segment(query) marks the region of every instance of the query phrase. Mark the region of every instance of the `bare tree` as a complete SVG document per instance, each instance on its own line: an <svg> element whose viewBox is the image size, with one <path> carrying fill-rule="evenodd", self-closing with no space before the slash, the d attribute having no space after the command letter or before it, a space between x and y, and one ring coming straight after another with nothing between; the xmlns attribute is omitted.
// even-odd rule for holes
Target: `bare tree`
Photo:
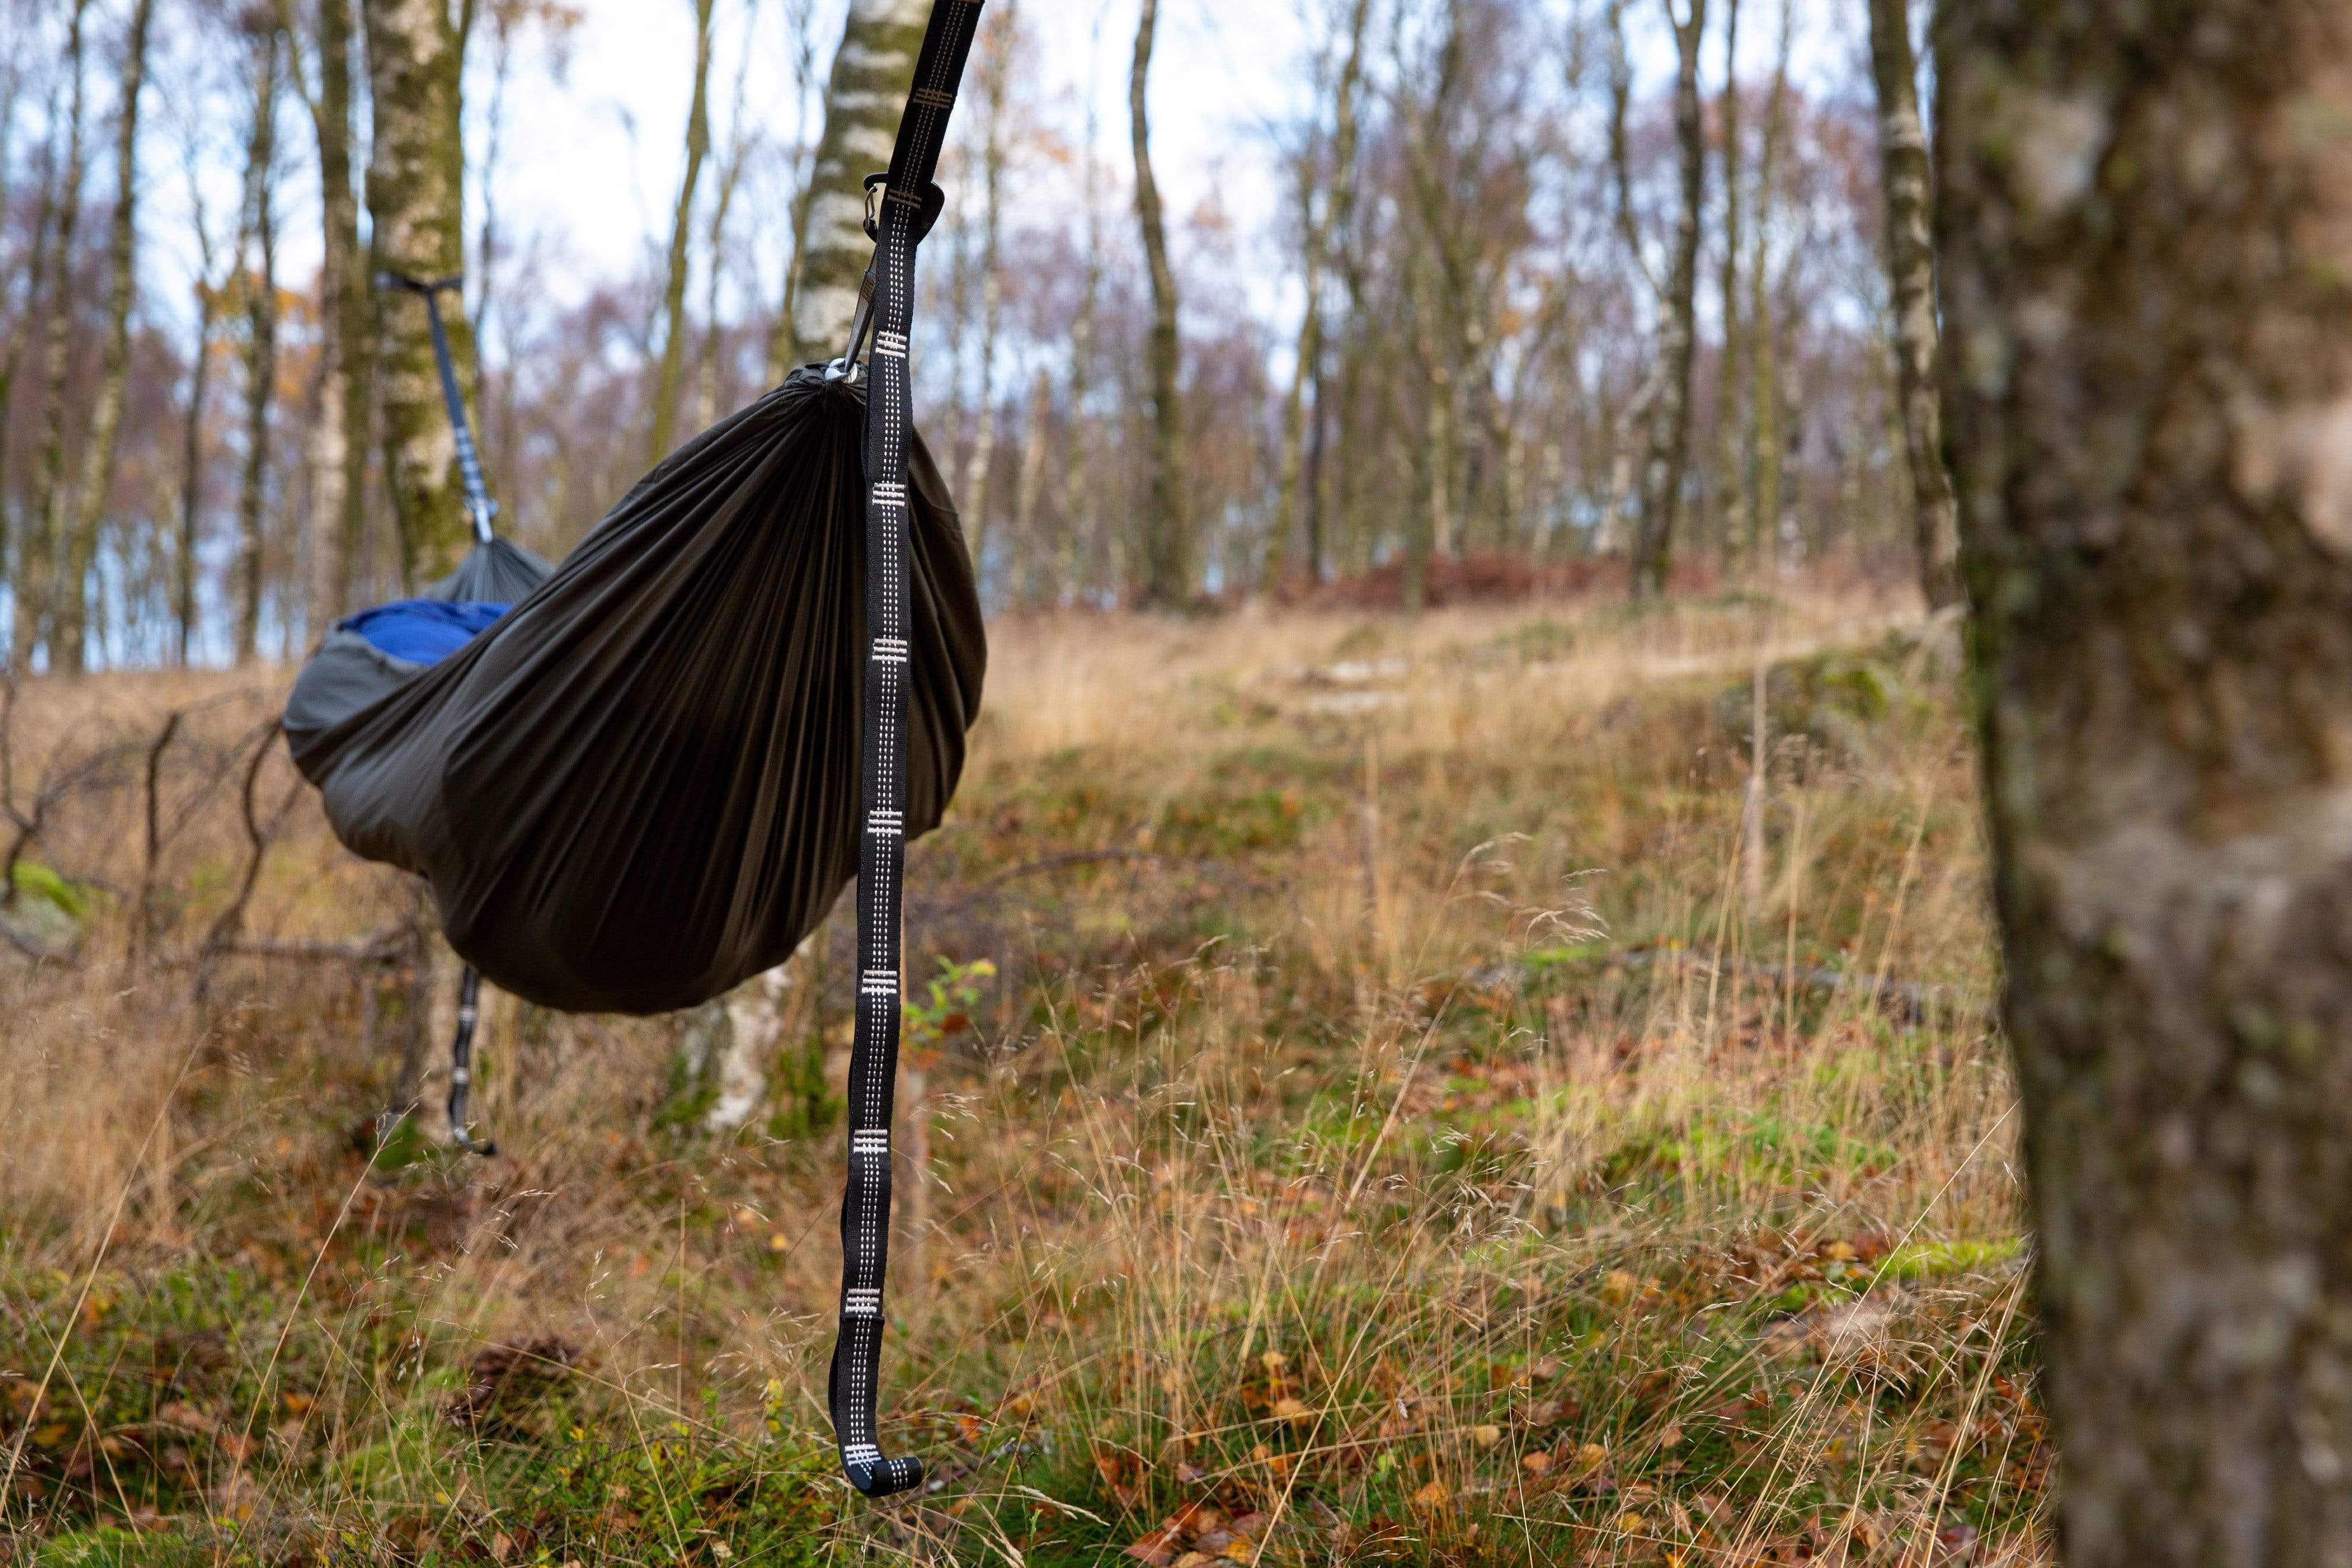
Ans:
<svg viewBox="0 0 2352 1568"><path fill-rule="evenodd" d="M1302 235L1303 305L1296 360L1284 406L1275 520L1266 557L1265 579L1270 587L1286 571L1294 548L1302 553L1309 578L1320 578L1319 539L1296 540L1301 507L1308 388L1319 381L1324 357L1322 299L1333 235L1349 222L1354 193L1358 131L1357 95L1362 74L1362 50L1371 0L1350 0L1345 49L1333 87L1328 181L1320 204L1316 201L1317 138L1311 138L1299 161L1298 193Z"/></svg>
<svg viewBox="0 0 2352 1568"><path fill-rule="evenodd" d="M720 319L722 281L726 276L726 241L729 220L744 171L755 146L756 133L746 112L749 68L755 52L751 46L757 21L758 0L746 0L743 47L739 55L730 103L728 144L721 157L706 234L705 249L707 260L703 317L705 327L698 370L694 411L695 429L705 429L718 417L719 371L726 329Z"/></svg>
<svg viewBox="0 0 2352 1568"><path fill-rule="evenodd" d="M1129 103L1135 179L1135 208L1150 279L1152 315L1149 334L1149 402L1153 433L1148 463L1149 486L1142 528L1144 571L1141 601L1150 607L1171 608L1188 601L1192 590L1192 551L1182 479L1183 419L1178 387L1180 352L1177 285L1169 259L1160 200L1150 159L1149 73L1157 20L1158 0L1141 0L1129 81Z"/></svg>
<svg viewBox="0 0 2352 1568"><path fill-rule="evenodd" d="M1664 593L1668 580L1689 445L1691 379L1696 337L1695 306L1699 233L1705 195L1706 137L1697 84L1707 0L1685 0L1686 15L1675 16L1673 0L1662 0L1675 34L1679 63L1674 101L1680 198L1661 301L1657 355L1664 371L1648 411L1646 454L1642 473L1639 530L1634 547L1633 585L1636 596Z"/></svg>
<svg viewBox="0 0 2352 1568"><path fill-rule="evenodd" d="M372 221L372 267L428 280L454 277L464 269L463 152L460 111L463 46L459 19L446 0L362 0L373 129L365 193ZM375 339L385 479L400 532L404 573L412 581L440 576L454 567L471 539L452 434L441 395L425 300L412 292L378 290ZM450 313L446 324L461 388L469 393L476 375L472 326L462 311Z"/></svg>
<svg viewBox="0 0 2352 1568"><path fill-rule="evenodd" d="M137 142L140 104L153 0L135 0L126 35L117 120L117 190L109 232L108 255L110 282L100 379L84 452L73 526L67 541L65 569L54 611L57 631L53 666L76 672L86 668L85 627L86 593L100 528L111 491L130 360L130 318L136 289L136 245Z"/></svg>
<svg viewBox="0 0 2352 1568"><path fill-rule="evenodd" d="M239 253L247 324L246 362L247 404L245 463L239 497L236 594L235 653L240 664L256 659L266 577L264 519L270 460L277 353L276 220L274 207L276 150L275 127L282 33L273 15L256 12L248 19L255 52L255 76Z"/></svg>
<svg viewBox="0 0 2352 1568"><path fill-rule="evenodd" d="M1749 299L1747 326L1752 371L1745 464L1747 541L1744 554L1750 570L1762 570L1775 549L1784 505L1783 380L1780 368L1780 327L1773 298L1769 236L1787 134L1791 15L1790 0L1781 0L1774 74L1767 96L1765 122L1757 173L1756 202L1748 272Z"/></svg>
<svg viewBox="0 0 2352 1568"><path fill-rule="evenodd" d="M352 0L317 0L315 42L320 71L315 92L306 79L290 0L278 0L280 26L286 35L289 69L313 126L318 158L321 208L320 328L318 409L308 448L310 494L310 578L307 587L307 634L315 642L348 606L364 502L367 439L371 418L368 378L357 371L370 361L370 287L358 249L358 204L352 172Z"/></svg>
<svg viewBox="0 0 2352 1568"><path fill-rule="evenodd" d="M1002 0L1002 8L990 14L980 37L981 59L975 79L981 97L982 211L980 267L981 316L975 429L960 490L966 535L976 572L984 573L988 495L996 444L995 364L1002 311L1003 281L1000 267L1002 191L1007 159L1005 131L1012 65L1019 41L1018 0Z"/></svg>
<svg viewBox="0 0 2352 1568"><path fill-rule="evenodd" d="M212 359L212 338L217 324L223 288L214 283L215 250L202 181L198 174L199 149L193 135L184 152L191 225L198 249L199 270L192 288L196 320L191 356L189 392L184 413L180 487L180 518L173 551L173 598L176 632L176 663L184 669L190 661L197 620L196 591L197 550L205 469L204 434Z"/></svg>
<svg viewBox="0 0 2352 1568"><path fill-rule="evenodd" d="M2352 500L2340 428L2352 382L2352 293L2343 285L2352 158L2331 125L2352 105L2352 17L2331 0L2083 0L2069 5L1949 5L1937 24L1937 232L1948 332L1942 391L1979 662L1977 686L2006 980L2002 1017L2017 1063L2032 1201L2043 1393L2062 1457L2057 1542L2069 1568L2206 1563L2291 1568L2352 1560L2352 958L2342 939L2352 881Z"/></svg>
<svg viewBox="0 0 2352 1568"><path fill-rule="evenodd" d="M1943 465L1935 364L1938 349L1933 253L1929 231L1929 156L1919 110L1907 0L1870 0L1871 47L1876 89L1885 222L1885 263L1888 276L1900 411L1912 495L1913 529L1920 587L1931 609L1958 602L1964 593L1958 571L1956 501Z"/></svg>
<svg viewBox="0 0 2352 1568"><path fill-rule="evenodd" d="M1727 552L1736 549L1744 510L1739 372L1743 362L1743 302L1740 291L1744 152L1742 145L1742 99L1738 72L1739 0L1727 0L1724 12L1724 86L1720 100L1723 206L1722 238L1717 289L1721 318L1721 350L1717 379L1715 508L1721 544Z"/></svg>
<svg viewBox="0 0 2352 1568"><path fill-rule="evenodd" d="M656 462L668 454L675 435L677 407L686 340L685 306L690 263L691 223L697 187L710 144L708 89L711 54L714 0L694 0L697 30L693 83L685 141L686 161L674 211L665 277L662 347L653 400L648 460Z"/></svg>
<svg viewBox="0 0 2352 1568"><path fill-rule="evenodd" d="M807 101L814 82L814 0L786 0L783 9L791 66L796 129L792 148L788 219L793 240L786 267L782 304L771 335L766 379L772 383L781 382L794 365L799 344L793 325L808 231L809 210L814 195L813 172L816 148L809 143L806 125Z"/></svg>
<svg viewBox="0 0 2352 1568"><path fill-rule="evenodd" d="M89 0L74 0L69 15L67 62L70 85L66 155L59 181L51 235L41 411L42 437L33 497L26 509L25 546L19 551L12 667L26 669L36 644L46 643L54 667L57 650L51 639L58 549L66 499L64 477L72 303L71 265L78 235L82 181L85 75L83 34Z"/></svg>

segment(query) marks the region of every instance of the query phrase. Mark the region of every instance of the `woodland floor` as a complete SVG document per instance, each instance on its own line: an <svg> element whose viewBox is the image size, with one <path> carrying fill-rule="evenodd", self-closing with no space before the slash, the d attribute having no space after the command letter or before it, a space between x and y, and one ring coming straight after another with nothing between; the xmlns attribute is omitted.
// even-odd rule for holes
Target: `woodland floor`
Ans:
<svg viewBox="0 0 2352 1568"><path fill-rule="evenodd" d="M1636 613L1611 598L1399 619L1305 611L1178 623L1082 616L1003 623L971 766L948 826L912 852L908 970L944 977L909 1009L929 1158L903 1176L886 1365L886 1445L920 1455L935 1479L915 1500L869 1506L837 1480L822 1404L836 1278L846 967L827 950L799 965L763 1124L714 1135L671 1020L563 1019L501 1001L488 1009L478 1111L502 1151L478 1161L411 1134L370 1149L414 988L401 961L336 957L406 916L409 892L337 850L277 750L248 791L269 845L236 930L223 929L250 855L238 790L280 677L122 677L27 688L13 718L16 800L58 779L55 806L16 877L72 956L0 959L0 1563L2040 1563L2048 1463L2026 1323L2011 1091L1990 1010L1994 968L1967 728L1948 636L1870 597L1729 595ZM1762 859L1743 852L1758 648L1771 649Z"/></svg>

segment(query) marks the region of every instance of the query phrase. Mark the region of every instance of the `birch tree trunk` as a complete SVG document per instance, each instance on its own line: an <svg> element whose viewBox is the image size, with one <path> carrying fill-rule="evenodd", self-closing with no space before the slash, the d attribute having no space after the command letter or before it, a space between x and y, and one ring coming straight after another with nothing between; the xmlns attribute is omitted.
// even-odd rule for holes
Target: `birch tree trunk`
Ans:
<svg viewBox="0 0 2352 1568"><path fill-rule="evenodd" d="M1964 591L1958 577L1956 503L1943 463L1936 376L1938 333L1935 298L1935 263L1929 231L1929 157L1917 99L1916 66L1910 35L1907 0L1870 0L1871 50L1877 98L1885 225L1885 261L1889 279L1900 413L1910 480L1914 540L1920 587L1931 610L1958 602Z"/></svg>
<svg viewBox="0 0 2352 1568"><path fill-rule="evenodd" d="M791 334L774 361L784 367L838 355L845 349L862 277L873 253L873 243L865 233L863 177L887 169L929 12L929 0L851 0L825 95L825 120L811 172L789 307L779 335Z"/></svg>
<svg viewBox="0 0 2352 1568"><path fill-rule="evenodd" d="M2352 118L2352 16L2332 0L2191 0L2154 9L2134 0L1974 0L1940 15L1937 221L1949 352L1941 373L1966 578L1978 619L1976 674L2006 979L2004 1025L2017 1061L2032 1207L2044 1394L2063 1458L2057 1534L2069 1567L2296 1568L2352 1561L2352 449L2342 437L2352 389L2352 153L2336 129Z"/></svg>
<svg viewBox="0 0 2352 1568"><path fill-rule="evenodd" d="M255 94L247 151L245 230L238 258L243 264L246 243L254 246L258 264L246 272L244 282L247 325L246 353L247 406L246 452L239 501L236 592L235 653L240 665L257 659L265 577L264 517L271 448L271 418L277 367L274 187L275 127L280 34L274 20L257 23Z"/></svg>
<svg viewBox="0 0 2352 1568"><path fill-rule="evenodd" d="M664 336L653 402L648 461L656 463L669 453L673 443L686 339L685 303L688 289L693 202L709 142L708 85L711 54L714 0L696 0L697 39L692 91L685 141L686 162L675 208L667 256L663 301Z"/></svg>
<svg viewBox="0 0 2352 1568"><path fill-rule="evenodd" d="M1675 527L1688 454L1697 256L1705 187L1706 138L1698 87L1699 56L1706 18L1706 0L1685 0L1687 17L1675 17L1672 0L1664 0L1677 41L1678 68L1674 102L1681 196L1661 305L1658 355L1664 371L1651 408L1641 486L1641 510L1634 552L1633 589L1636 597L1664 593L1670 572Z"/></svg>
<svg viewBox="0 0 2352 1568"><path fill-rule="evenodd" d="M362 0L374 129L365 193L373 225L372 271L394 270L424 279L455 277L464 269L463 157L460 114L462 41L446 0ZM471 538L452 433L440 390L425 302L412 293L386 290L377 293L376 357L386 485L397 521L404 576L412 585L450 571L469 546ZM453 309L445 318L462 394L469 395L475 381L475 344L467 313Z"/></svg>
<svg viewBox="0 0 2352 1568"><path fill-rule="evenodd" d="M1149 270L1153 310L1148 342L1151 444L1148 461L1149 490L1143 526L1145 579L1141 601L1148 607L1176 608L1190 601L1192 590L1191 545L1182 480L1182 413L1178 385L1180 348L1176 282L1169 261L1161 204L1150 159L1148 95L1150 64L1156 28L1158 0L1142 0L1129 78L1129 103L1135 181L1135 208Z"/></svg>
<svg viewBox="0 0 2352 1568"><path fill-rule="evenodd" d="M13 668L26 670L36 643L46 644L52 669L57 665L57 647L52 638L58 551L63 522L65 444L72 303L72 260L78 236L83 164L84 90L84 26L89 0L74 0L69 20L68 67L70 82L67 157L59 182L48 268L50 285L45 329L39 461L26 515L16 585Z"/></svg>
<svg viewBox="0 0 2352 1568"><path fill-rule="evenodd" d="M65 570L56 606L57 641L52 667L78 672L86 669L85 598L100 527L110 498L128 375L130 354L129 319L136 291L136 161L139 110L153 0L135 0L127 32L117 122L117 191L109 233L110 296L100 379L84 452L73 527L67 545Z"/></svg>

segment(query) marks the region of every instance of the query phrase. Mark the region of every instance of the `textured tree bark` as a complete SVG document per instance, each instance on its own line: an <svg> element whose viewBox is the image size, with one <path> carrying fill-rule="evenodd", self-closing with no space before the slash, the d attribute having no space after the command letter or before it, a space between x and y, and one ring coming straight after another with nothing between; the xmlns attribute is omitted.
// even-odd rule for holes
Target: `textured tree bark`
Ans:
<svg viewBox="0 0 2352 1568"><path fill-rule="evenodd" d="M72 306L72 260L78 235L83 168L84 88L84 26L89 0L74 0L69 20L68 68L70 81L67 156L58 188L48 269L51 282L45 329L39 459L27 507L16 583L13 668L26 670L37 643L45 645L53 669L58 662L53 635L58 551L63 528L65 447Z"/></svg>
<svg viewBox="0 0 2352 1568"><path fill-rule="evenodd" d="M688 278L692 209L701 171L709 145L708 84L711 55L713 0L696 0L697 40L691 99L685 141L686 162L676 204L667 255L663 304L664 335L653 401L648 461L656 463L668 455L673 443L686 339L685 305ZM715 268L718 258L714 251L709 262Z"/></svg>
<svg viewBox="0 0 2352 1568"><path fill-rule="evenodd" d="M1192 550L1182 478L1182 412L1178 387L1181 348L1178 325L1179 299L1168 256L1161 204L1149 155L1148 84L1159 0L1142 0L1130 72L1129 97L1136 211L1150 275L1153 309L1148 348L1152 440L1148 464L1149 487L1142 534L1145 575L1141 602L1150 607L1174 608L1188 602L1192 592Z"/></svg>
<svg viewBox="0 0 2352 1568"><path fill-rule="evenodd" d="M1678 69L1674 102L1681 196L1661 305L1658 354L1664 370L1651 407L1641 486L1641 509L1633 558L1633 591L1637 597L1664 592L1668 579L1689 444L1691 374L1696 335L1695 310L1700 224L1705 193L1706 138L1698 86L1700 50L1706 18L1706 0L1685 0L1687 16L1675 17L1672 0L1664 0L1677 44Z"/></svg>
<svg viewBox="0 0 2352 1568"><path fill-rule="evenodd" d="M1958 570L1956 503L1943 461L1936 374L1938 336L1935 298L1935 263L1929 230L1929 158L1919 109L1907 0L1870 0L1871 48L1878 106L1885 261L1890 288L1901 422L1911 484L1914 540L1920 587L1931 610L1958 602L1964 593Z"/></svg>
<svg viewBox="0 0 2352 1568"><path fill-rule="evenodd" d="M2003 1016L2017 1060L2035 1228L2045 1396L2063 1457L2059 1542L2068 1564L2303 1565L2352 1562L2352 156L2339 129L2352 118L2352 15L2332 0L1970 1L1940 16L1937 225L1946 317L1945 414L1968 586L1977 616L1978 691L2007 980Z"/></svg>
<svg viewBox="0 0 2352 1568"><path fill-rule="evenodd" d="M55 608L57 632L53 667L78 672L86 669L85 596L100 523L110 499L130 361L129 319L136 290L136 157L139 110L153 0L136 0L127 30L117 122L117 192L109 231L110 296L100 383L83 455L73 527L67 541L65 570Z"/></svg>
<svg viewBox="0 0 2352 1568"><path fill-rule="evenodd" d="M356 196L352 180L351 0L320 0L317 26L319 94L310 104L320 162L322 234L320 408L310 444L311 530L306 632L314 643L349 607L353 563L362 526L370 410L367 378L358 371L370 363L370 288L359 258Z"/></svg>
<svg viewBox="0 0 2352 1568"><path fill-rule="evenodd" d="M463 270L463 153L460 120L462 44L446 0L362 0L374 132L365 194L373 223L373 271L394 270L422 278L451 277ZM385 477L398 526L404 574L413 585L451 570L472 540L452 431L443 404L425 303L414 294L389 290L377 292L376 350ZM462 392L469 396L476 378L474 334L465 312L456 309L445 318Z"/></svg>
<svg viewBox="0 0 2352 1568"><path fill-rule="evenodd" d="M274 185L276 156L275 131L280 32L273 20L256 23L256 81L246 176L244 231L237 255L242 267L247 243L255 246L259 261L243 278L247 329L246 348L247 419L245 462L239 498L236 592L235 653L240 665L257 658L265 578L264 514L272 443L271 419L277 368Z"/></svg>
<svg viewBox="0 0 2352 1568"><path fill-rule="evenodd" d="M797 260L787 319L791 340L777 361L787 368L811 359L835 357L846 348L861 281L874 247L864 230L863 177L887 166L929 15L929 0L851 0L825 95L825 120L811 172L807 204L796 246Z"/></svg>

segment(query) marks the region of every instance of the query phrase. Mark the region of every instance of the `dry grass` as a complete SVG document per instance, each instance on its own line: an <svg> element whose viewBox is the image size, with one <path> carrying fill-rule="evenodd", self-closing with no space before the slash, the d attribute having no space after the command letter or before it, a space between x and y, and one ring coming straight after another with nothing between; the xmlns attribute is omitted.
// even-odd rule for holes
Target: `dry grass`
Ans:
<svg viewBox="0 0 2352 1568"><path fill-rule="evenodd" d="M783 1563L878 1554L932 1562L1892 1563L2037 1562L2045 1457L2022 1319L2009 1083L1986 1023L1992 961L1962 713L1937 641L1869 599L1732 599L1633 614L1611 602L1383 620L1297 613L1166 624L1088 616L999 626L986 716L951 822L914 852L910 965L994 963L976 1006L919 1030L930 1155L895 1257L886 1411L940 1485L887 1511L856 1502L831 1475L821 1399L835 1291L845 964L822 951L801 962L765 1127L736 1138L697 1134L673 1022L559 1018L505 1003L490 1012L480 1109L504 1152L482 1164L403 1137L371 1161L366 1135L421 983L400 967L197 954L243 873L242 743L269 703L208 678L30 688L16 719L19 797L43 758L115 746L121 766L65 802L31 856L95 886L78 959L0 972L0 1441L18 1562ZM342 856L299 791L243 922L250 938L340 942L396 928L414 904L399 880ZM1772 758L1760 895L1741 862L1749 673L1769 649ZM201 704L164 757L162 851L147 870L142 764L163 713ZM281 753L253 790L265 817L289 788ZM143 883L156 935L131 955Z"/></svg>

